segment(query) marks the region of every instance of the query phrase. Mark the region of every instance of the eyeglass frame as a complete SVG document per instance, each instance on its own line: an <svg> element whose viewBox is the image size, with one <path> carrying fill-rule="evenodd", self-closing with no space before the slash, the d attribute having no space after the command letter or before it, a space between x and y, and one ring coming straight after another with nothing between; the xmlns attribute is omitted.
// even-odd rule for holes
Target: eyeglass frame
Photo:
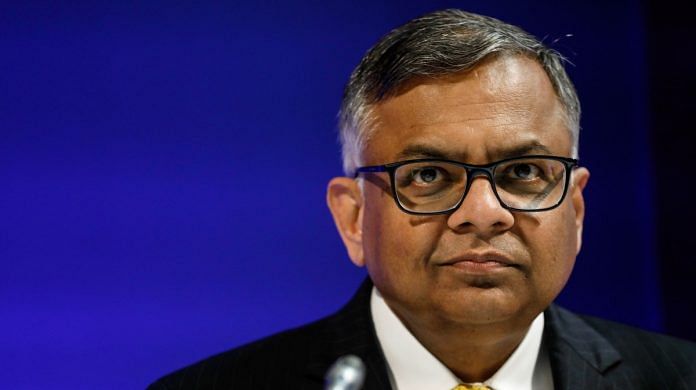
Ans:
<svg viewBox="0 0 696 390"><path fill-rule="evenodd" d="M390 184L392 196L399 209L408 214L417 215L435 215L448 214L458 209L461 205L468 194L473 180L478 176L483 176L487 178L496 197L501 207L511 211L526 212L535 212L548 211L558 207L563 201L567 194L571 175L573 170L579 166L579 160L567 157L548 155L526 155L508 158L487 164L469 164L452 160L436 158L427 158L406 160L380 165L376 165L357 167L354 173L353 179L357 178L362 173L374 173L387 172L390 177ZM532 158L540 158L559 161L564 164L565 173L564 190L559 200L555 205L539 209L522 209L511 207L504 203L498 193L496 184L493 178L493 174L496 167L501 164L516 160L534 159ZM395 172L400 166L421 162L434 162L447 163L463 167L465 170L467 183L464 191L462 195L455 205L443 211L427 212L412 211L405 208L402 204L397 192Z"/></svg>

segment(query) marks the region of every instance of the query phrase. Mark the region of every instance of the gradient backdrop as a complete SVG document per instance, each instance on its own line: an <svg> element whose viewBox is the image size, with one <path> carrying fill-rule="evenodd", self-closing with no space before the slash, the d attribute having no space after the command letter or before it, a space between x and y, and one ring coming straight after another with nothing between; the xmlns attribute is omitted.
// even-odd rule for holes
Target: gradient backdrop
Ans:
<svg viewBox="0 0 696 390"><path fill-rule="evenodd" d="M353 1L337 4L315 1L289 3L148 1L79 2L20 1L0 3L0 289L0 388L7 389L140 389L162 374L222 350L332 313L349 298L366 273L348 261L324 201L326 181L341 172L334 122L344 83L364 52L385 32L413 17L437 8L458 7L498 17L523 27L566 55L574 65L569 68L583 103L581 161L593 172L586 196L588 210L584 246L573 277L559 301L572 309L690 338L693 311L666 304L678 298L694 307L687 292L661 289L670 275L693 275L694 266L686 256L672 260L671 274L661 268L658 209L657 192L651 125L650 7L644 3L620 2L592 5L587 2L453 1ZM668 317L683 327L669 327Z"/></svg>

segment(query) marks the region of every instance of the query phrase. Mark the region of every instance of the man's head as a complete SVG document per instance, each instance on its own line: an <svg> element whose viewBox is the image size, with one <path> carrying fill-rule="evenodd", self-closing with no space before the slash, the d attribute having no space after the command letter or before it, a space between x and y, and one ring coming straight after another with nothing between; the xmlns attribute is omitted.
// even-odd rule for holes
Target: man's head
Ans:
<svg viewBox="0 0 696 390"><path fill-rule="evenodd" d="M414 80L439 77L457 73L471 69L489 57L496 55L522 55L536 60L545 71L565 111L567 128L572 133L573 147L573 156L577 158L580 112L580 106L576 92L563 67L564 59L559 53L546 47L534 37L517 27L489 17L465 12L460 10L445 10L431 13L415 19L392 31L371 48L353 72L345 89L339 117L339 126L345 175L352 175L356 167L363 164L360 154L374 132L372 109L376 104L397 94Z"/></svg>
<svg viewBox="0 0 696 390"><path fill-rule="evenodd" d="M351 177L334 178L328 186L328 203L353 263L366 266L372 280L395 312L409 327L435 331L444 324L469 327L501 325L498 329L523 328L555 298L567 281L580 245L584 207L582 192L590 173L582 167L568 173L568 185L555 180L568 193L558 207L538 212L513 210L499 200L504 180L514 180L546 196L534 180L546 173L543 166L524 165L521 170L497 171L494 176L463 174L461 178L449 177L429 164L426 170L412 170L400 179L392 180L387 172L361 173L362 185ZM579 107L575 92L563 69L561 57L519 29L496 20L459 11L446 11L425 15L390 33L370 50L351 77L342 105L341 120L345 171L350 175L358 164L374 166L416 159L437 158L481 166L509 158L533 155L566 157L576 156ZM429 192L433 181L452 182L465 181L457 207L443 214L411 215L398 206L392 186L414 186L430 200L440 195ZM554 173L566 178L564 168ZM539 169L539 176L529 175Z"/></svg>

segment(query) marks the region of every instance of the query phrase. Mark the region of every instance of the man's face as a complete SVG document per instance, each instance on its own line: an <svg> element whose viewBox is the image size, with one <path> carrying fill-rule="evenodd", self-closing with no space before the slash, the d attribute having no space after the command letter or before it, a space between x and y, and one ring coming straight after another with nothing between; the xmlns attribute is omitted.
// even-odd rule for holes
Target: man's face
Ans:
<svg viewBox="0 0 696 390"><path fill-rule="evenodd" d="M486 177L477 177L460 207L451 214L428 216L409 215L399 209L387 188L387 173L372 174L365 180L360 215L359 244L363 247L350 252L354 262L366 265L373 281L391 307L406 323L419 322L424 326L440 326L444 323L476 325L517 322L527 324L558 295L570 275L579 246L584 206L581 192L590 174L584 169L578 169L573 174L567 196L559 208L542 212L511 212L501 206ZM382 102L374 108L375 132L362 156L366 166L418 158L438 157L474 164L484 164L529 153L571 157L570 135L565 124L562 108L545 73L538 63L524 56L494 58L465 73L438 79L420 80L398 95Z"/></svg>

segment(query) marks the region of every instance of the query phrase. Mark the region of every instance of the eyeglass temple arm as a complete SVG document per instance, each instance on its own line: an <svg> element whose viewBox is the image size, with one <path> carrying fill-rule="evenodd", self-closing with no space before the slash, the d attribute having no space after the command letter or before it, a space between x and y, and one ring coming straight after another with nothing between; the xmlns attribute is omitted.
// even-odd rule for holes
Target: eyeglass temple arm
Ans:
<svg viewBox="0 0 696 390"><path fill-rule="evenodd" d="M381 166L369 166L361 167L357 168L354 174L354 177L356 177L361 173L368 173L383 172L387 171L386 167L383 165L379 165Z"/></svg>

